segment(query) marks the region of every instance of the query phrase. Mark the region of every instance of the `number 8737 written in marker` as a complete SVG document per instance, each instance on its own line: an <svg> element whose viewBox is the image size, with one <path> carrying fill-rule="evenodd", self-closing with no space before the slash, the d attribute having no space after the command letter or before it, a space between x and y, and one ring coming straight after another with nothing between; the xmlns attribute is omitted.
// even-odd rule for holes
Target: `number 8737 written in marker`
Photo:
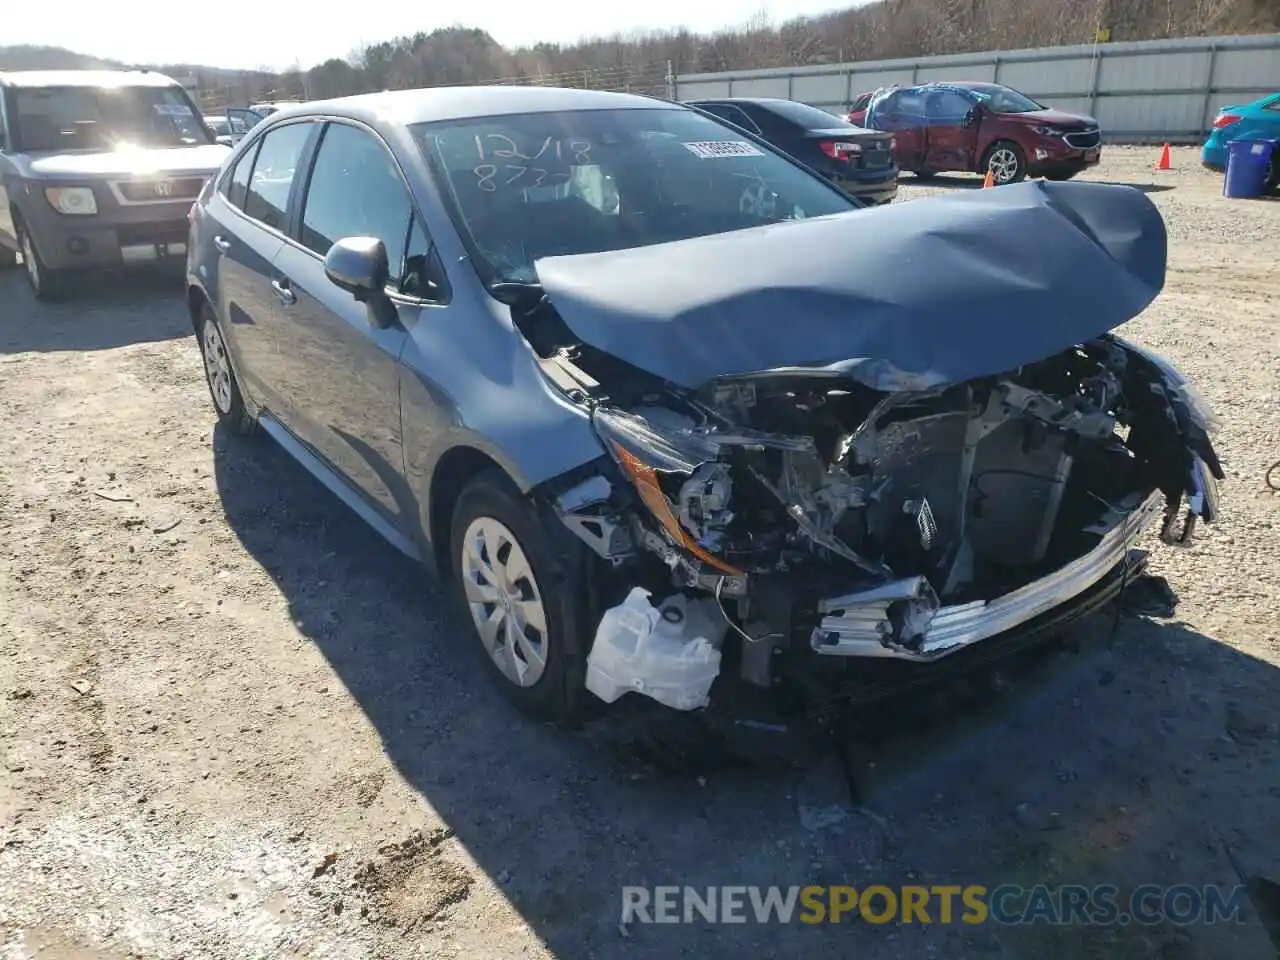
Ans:
<svg viewBox="0 0 1280 960"><path fill-rule="evenodd" d="M548 135L535 152L522 152L511 138L502 134L491 133L474 137L479 163L473 169L480 190L491 193L502 187L512 186L521 189L564 183L570 179L567 171L552 172L552 168L564 166L566 162L572 165L590 165L592 143L582 139L565 139Z"/></svg>

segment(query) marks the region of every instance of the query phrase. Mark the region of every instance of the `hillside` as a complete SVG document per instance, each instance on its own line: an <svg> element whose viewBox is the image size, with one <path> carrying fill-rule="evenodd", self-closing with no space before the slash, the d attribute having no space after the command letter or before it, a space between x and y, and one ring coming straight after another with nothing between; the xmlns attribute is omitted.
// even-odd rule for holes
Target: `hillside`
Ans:
<svg viewBox="0 0 1280 960"><path fill-rule="evenodd" d="M332 59L304 71L234 71L197 65L159 64L156 69L196 82L206 106L271 97L325 97L372 90L501 80L624 89L662 94L668 62L675 72L695 72L1044 46L1092 41L1098 29L1107 29L1113 41L1280 31L1280 4L1275 0L881 0L866 5L774 26L761 17L737 28L709 35L664 31L506 49L481 30L453 26L364 47L345 60ZM118 66L112 62L54 47L0 47L0 69Z"/></svg>

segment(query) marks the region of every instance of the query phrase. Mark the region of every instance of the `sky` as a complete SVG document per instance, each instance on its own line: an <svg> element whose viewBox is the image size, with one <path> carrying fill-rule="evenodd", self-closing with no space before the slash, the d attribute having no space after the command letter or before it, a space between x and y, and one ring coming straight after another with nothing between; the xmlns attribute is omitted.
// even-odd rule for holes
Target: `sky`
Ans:
<svg viewBox="0 0 1280 960"><path fill-rule="evenodd" d="M221 0L184 8L168 0L57 0L57 17L5 17L3 43L62 46L81 53L133 63L192 63L233 68L286 68L296 63L307 68L331 57L344 57L364 44L454 25L482 28L507 47L544 42L562 42L635 30L687 28L700 33L736 26L763 12L775 23L859 4L862 0L652 0L623 4L583 0L487 0L458 4L407 3L402 0L361 0L357 4L320 0L305 3L265 0Z"/></svg>

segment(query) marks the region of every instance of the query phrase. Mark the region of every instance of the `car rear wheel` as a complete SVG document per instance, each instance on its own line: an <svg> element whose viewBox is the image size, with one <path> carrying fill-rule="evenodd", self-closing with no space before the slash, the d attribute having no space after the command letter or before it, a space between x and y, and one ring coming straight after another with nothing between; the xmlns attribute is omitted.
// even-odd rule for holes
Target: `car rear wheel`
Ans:
<svg viewBox="0 0 1280 960"><path fill-rule="evenodd" d="M1272 152L1265 177L1264 190L1268 192L1280 189L1280 145L1278 145Z"/></svg>
<svg viewBox="0 0 1280 960"><path fill-rule="evenodd" d="M505 696L521 710L544 719L570 723L581 716L585 703L585 656L579 639L584 628L578 565L556 555L549 536L528 500L498 471L481 474L464 489L456 504L451 525L452 583L456 597L468 615L488 670Z"/></svg>
<svg viewBox="0 0 1280 960"><path fill-rule="evenodd" d="M1027 173L1027 165L1025 155L1020 147L1011 141L997 141L988 150L981 166L980 172L991 170L994 182L998 185L1002 185L1019 182L1025 178Z"/></svg>
<svg viewBox="0 0 1280 960"><path fill-rule="evenodd" d="M231 432L240 435L248 435L256 429L256 423L248 412L229 359L226 343L219 325L211 309L207 305L202 309L198 332L203 362L212 401L219 419Z"/></svg>
<svg viewBox="0 0 1280 960"><path fill-rule="evenodd" d="M24 263L24 274L35 298L43 302L51 302L59 299L66 293L65 274L47 267L41 258L32 238L22 225L17 225L18 240Z"/></svg>

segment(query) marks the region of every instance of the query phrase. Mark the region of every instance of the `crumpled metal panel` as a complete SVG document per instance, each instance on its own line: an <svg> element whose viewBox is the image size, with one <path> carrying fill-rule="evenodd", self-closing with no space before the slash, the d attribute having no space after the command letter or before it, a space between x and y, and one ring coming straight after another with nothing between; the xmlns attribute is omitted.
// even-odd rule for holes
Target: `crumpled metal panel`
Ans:
<svg viewBox="0 0 1280 960"><path fill-rule="evenodd" d="M673 383L694 388L716 377L790 367L830 369L880 391L920 390L1011 370L1105 333L1141 313L1160 292L1165 278L1167 236L1159 211L1145 195L1130 187L1083 183L1029 182L638 248L537 260L539 282L569 328L583 341Z"/></svg>
<svg viewBox="0 0 1280 960"><path fill-rule="evenodd" d="M918 644L911 648L887 641L891 628L885 598L869 592L862 605L845 605L850 598L822 602L820 610L840 607L838 614L823 616L811 636L811 648L822 654L929 661L954 652L976 642L1020 626L1085 592L1121 563L1142 533L1160 514L1165 498L1155 490L1133 511L1115 522L1093 550L1046 576L1008 594L989 601L979 601L937 609ZM892 584L879 589L893 598Z"/></svg>

